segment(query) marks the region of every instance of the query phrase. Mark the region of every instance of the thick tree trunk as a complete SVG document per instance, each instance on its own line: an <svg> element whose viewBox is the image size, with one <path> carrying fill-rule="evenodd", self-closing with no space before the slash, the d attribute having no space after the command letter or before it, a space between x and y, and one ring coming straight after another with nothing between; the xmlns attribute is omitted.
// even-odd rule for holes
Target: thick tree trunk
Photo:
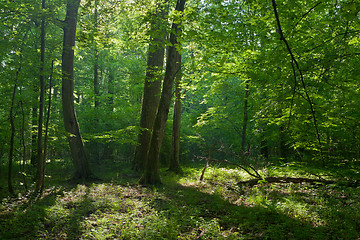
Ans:
<svg viewBox="0 0 360 240"><path fill-rule="evenodd" d="M39 108L38 123L38 127L37 140L38 138L37 147L37 166L36 183L35 192L37 192L41 189L43 189L44 181L43 183L44 165L43 150L42 146L43 142L43 119L44 107L45 85L44 75L45 57L45 18L42 14L41 21L41 35L40 46L41 44L40 51L40 62L41 66L40 67L40 95ZM42 0L42 9L45 10L45 0Z"/></svg>
<svg viewBox="0 0 360 240"><path fill-rule="evenodd" d="M172 90L175 77L177 73L179 73L181 65L180 62L181 61L180 54L177 49L179 49L179 43L177 37L181 32L181 29L175 21L172 25L172 28L170 36L170 40L171 46L169 47L166 66L166 70L163 85L162 92L157 114L155 120L149 148L144 174L140 180L140 183L145 184L156 184L161 183L159 172L159 155L162 141L164 134L165 125L167 120L172 96ZM178 0L176 6L176 10L183 13L185 2L185 0Z"/></svg>
<svg viewBox="0 0 360 240"><path fill-rule="evenodd" d="M165 16L167 13L167 1L163 2L159 0L157 12L151 24L151 32L153 36L150 42L148 50L148 56L146 73L143 94L140 121L140 131L138 137L138 144L136 148L133 163L133 168L138 171L144 171L147 154L149 147L151 135L151 131L153 127L160 99L161 91L161 83L164 61L165 43L166 31L164 30L166 25Z"/></svg>
<svg viewBox="0 0 360 240"><path fill-rule="evenodd" d="M80 0L68 0L65 19L63 44L62 63L62 95L63 115L65 128L71 151L72 158L75 168L74 179L84 178L85 179L90 177L91 173L83 142L78 123L74 106L74 100L73 96L74 88L74 51L76 30L78 10L80 4Z"/></svg>
<svg viewBox="0 0 360 240"><path fill-rule="evenodd" d="M174 104L173 121L172 142L171 149L171 155L169 167L169 171L172 171L177 173L181 172L180 161L180 138L181 116L181 108L182 104L181 99L181 73L180 71L177 75L175 85L175 100ZM180 58L181 60L181 55Z"/></svg>

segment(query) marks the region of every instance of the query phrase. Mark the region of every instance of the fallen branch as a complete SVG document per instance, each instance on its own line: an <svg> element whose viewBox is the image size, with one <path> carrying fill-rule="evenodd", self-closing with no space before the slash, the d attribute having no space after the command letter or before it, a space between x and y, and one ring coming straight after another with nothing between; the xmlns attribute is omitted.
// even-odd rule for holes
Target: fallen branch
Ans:
<svg viewBox="0 0 360 240"><path fill-rule="evenodd" d="M339 185L343 185L349 187L356 187L360 186L360 182L355 180L356 181L347 181L343 183L341 180L337 181L333 180L315 179L308 178L304 178L298 177L300 178L288 177L268 177L261 179L262 178L250 179L252 180L242 181L238 182L238 185L246 185L252 187L256 185L264 182L269 183L300 183L321 184L326 184L324 185L330 184L339 183Z"/></svg>
<svg viewBox="0 0 360 240"><path fill-rule="evenodd" d="M235 153L234 152L230 152L230 153L224 150L225 146L221 143L220 142L221 145L219 149L216 149L216 151L224 153L228 155L230 154L232 156L243 161L243 165L240 165L236 163L231 162L227 160L222 160L212 159L212 153L214 152L216 143L215 145L215 142L211 147L208 154L208 157L204 157L198 156L199 159L206 160L206 162L201 175L199 179L201 181L203 180L206 169L209 167L211 162L228 163L226 164L234 165L238 167L246 172L251 176L258 179L261 179L262 177L252 165L244 163L244 158L239 156ZM209 148L208 144L207 144L205 139L203 138L198 134L197 134L199 138L203 140L208 148ZM251 170L252 171L254 172L252 174Z"/></svg>
<svg viewBox="0 0 360 240"><path fill-rule="evenodd" d="M207 160L204 168L202 172L202 174L199 180L203 180L203 178L205 171L209 166L210 162L214 162L225 163L232 165L234 165L238 167L248 173L249 175L258 179L261 179L261 177L254 169L255 173L255 174L250 172L249 170L242 166L236 163L231 162L227 160L220 160L208 158L202 157L199 158L203 158Z"/></svg>

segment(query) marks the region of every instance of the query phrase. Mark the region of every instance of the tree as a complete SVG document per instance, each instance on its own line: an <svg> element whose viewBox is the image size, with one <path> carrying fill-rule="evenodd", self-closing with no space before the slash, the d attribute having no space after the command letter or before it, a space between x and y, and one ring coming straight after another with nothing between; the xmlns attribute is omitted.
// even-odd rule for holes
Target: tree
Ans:
<svg viewBox="0 0 360 240"><path fill-rule="evenodd" d="M14 114L13 114L15 98L16 94L16 90L18 86L17 84L19 72L21 71L21 64L16 73L16 77L12 93L11 103L9 117L11 129L10 146L9 151L8 162L8 189L11 195L14 195L14 192L12 182L12 171L13 161L14 143L15 133Z"/></svg>
<svg viewBox="0 0 360 240"><path fill-rule="evenodd" d="M168 49L166 68L161 96L158 109L155 120L148 153L146 162L144 175L140 178L140 183L145 184L156 184L161 183L159 172L159 156L162 140L164 135L165 125L167 120L172 96L172 92L174 80L176 76L180 72L181 64L180 50L181 46L178 40L178 38L181 33L181 27L179 24L179 20L174 20L171 31L170 36L170 45ZM179 12L184 12L185 0L178 0L176 6L175 10Z"/></svg>
<svg viewBox="0 0 360 240"><path fill-rule="evenodd" d="M249 80L245 80L245 93L244 100L243 119L242 133L241 140L242 138L241 145L241 149L243 158L245 158L246 152L246 136L248 117L248 106L249 88Z"/></svg>
<svg viewBox="0 0 360 240"><path fill-rule="evenodd" d="M40 84L40 90L39 113L38 118L37 151L37 164L36 185L35 192L42 191L44 186L44 179L43 175L46 173L44 172L45 166L45 160L44 162L45 157L43 154L43 122L44 108L45 86L45 75L44 71L45 63L45 19L44 12L41 17L41 27L40 46L41 44L40 51L40 78L39 76ZM42 10L45 10L45 0L42 0Z"/></svg>
<svg viewBox="0 0 360 240"><path fill-rule="evenodd" d="M150 35L150 42L148 48L147 65L144 85L140 121L140 131L138 137L138 144L136 148L133 163L133 168L138 171L144 170L146 159L151 137L151 133L154 123L160 99L161 89L161 83L163 70L165 46L166 30L166 19L165 15L167 14L168 2L160 0L157 3L155 7L155 13L151 15L150 20L151 28L149 33Z"/></svg>
<svg viewBox="0 0 360 240"><path fill-rule="evenodd" d="M170 158L169 171L173 171L174 172L179 173L182 171L180 165L180 138L181 116L181 108L182 104L181 93L181 75L182 77L181 70L180 71L176 76L175 83L175 97L173 115L172 137L171 146L171 154ZM180 65L181 63L181 55L180 57Z"/></svg>
<svg viewBox="0 0 360 240"><path fill-rule="evenodd" d="M92 174L90 169L78 123L74 106L74 100L73 96L74 90L74 53L76 30L78 10L80 4L80 0L68 0L67 4L66 13L63 30L64 30L62 61L62 100L63 118L66 132L71 151L71 154L75 169L74 179L85 179L90 178Z"/></svg>

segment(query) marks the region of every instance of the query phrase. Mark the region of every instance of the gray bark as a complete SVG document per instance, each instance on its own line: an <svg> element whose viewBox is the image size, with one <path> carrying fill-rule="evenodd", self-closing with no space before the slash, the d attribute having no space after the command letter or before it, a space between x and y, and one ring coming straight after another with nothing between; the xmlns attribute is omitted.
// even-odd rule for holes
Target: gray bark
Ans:
<svg viewBox="0 0 360 240"><path fill-rule="evenodd" d="M181 67L181 62L180 54L177 49L179 49L178 35L181 33L181 29L179 25L175 22L172 24L172 28L170 36L170 42L171 46L169 47L166 65L166 69L160 101L157 114L156 116L150 143L144 174L140 180L140 183L145 184L156 184L161 183L159 172L159 155L160 151L166 123L168 116L172 95L172 91L174 80ZM178 0L176 6L177 11L183 12L186 0Z"/></svg>
<svg viewBox="0 0 360 240"><path fill-rule="evenodd" d="M62 63L62 93L63 115L64 123L67 136L71 151L71 154L75 169L75 172L73 178L77 179L81 178L85 179L90 177L91 173L82 138L74 106L74 99L73 95L74 89L74 51L75 41L78 10L80 4L80 0L68 0L65 19L63 44Z"/></svg>

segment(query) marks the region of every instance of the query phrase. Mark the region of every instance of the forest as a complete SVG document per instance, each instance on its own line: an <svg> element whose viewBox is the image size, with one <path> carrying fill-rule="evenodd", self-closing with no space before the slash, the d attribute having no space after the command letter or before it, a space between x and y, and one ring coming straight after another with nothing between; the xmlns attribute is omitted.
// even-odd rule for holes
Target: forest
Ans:
<svg viewBox="0 0 360 240"><path fill-rule="evenodd" d="M354 0L118 0L0 0L0 221L0 239L277 239L360 239L360 0Z"/></svg>

